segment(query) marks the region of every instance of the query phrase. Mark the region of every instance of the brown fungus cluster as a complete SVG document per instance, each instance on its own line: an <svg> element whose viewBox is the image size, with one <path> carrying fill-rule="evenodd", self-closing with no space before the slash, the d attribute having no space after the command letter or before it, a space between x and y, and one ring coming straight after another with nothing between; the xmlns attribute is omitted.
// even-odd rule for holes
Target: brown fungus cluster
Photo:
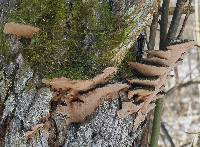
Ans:
<svg viewBox="0 0 200 147"><path fill-rule="evenodd" d="M152 110L155 106L155 100L161 97L162 97L162 92L168 78L171 70L182 60L182 56L190 49L194 47L194 42L190 41L190 42L181 43L181 44L172 45L167 47L167 50L163 51L159 50L149 51L147 53L147 58L144 58L142 62L141 63L135 62L128 63L133 70L137 71L137 78L127 80L130 86L130 87L134 87L133 89L129 89L128 94L128 98L131 102L123 102L122 107L122 109L118 111L118 116L121 117L125 117L132 112L137 112L137 116L135 120L134 121L134 129L137 129L140 124L140 123L144 121L148 112ZM137 105L133 103L138 102L139 100L140 104Z"/></svg>
<svg viewBox="0 0 200 147"><path fill-rule="evenodd" d="M188 50L194 46L194 42L187 42L180 44L176 45L168 46L166 51L155 51L147 52L148 58L142 60L147 60L141 63L135 62L130 62L130 68L136 70L138 75L133 79L127 79L128 82L123 84L121 83L110 83L109 80L117 71L117 68L113 67L109 67L104 70L103 73L98 75L92 79L86 80L73 80L66 78L62 77L49 80L43 80L43 83L51 88L52 91L54 91L54 97L51 102L56 103L56 105L49 117L54 117L60 114L65 120L65 125L66 127L73 123L80 123L85 121L88 117L94 113L99 106L103 104L104 101L111 101L117 98L119 94L119 92L124 91L128 93L127 99L122 101L122 107L117 113L118 117L122 119L129 116L133 114L137 114L134 123L134 128L132 129L137 129L140 124L144 121L147 115L155 106L155 101L159 98L163 96L162 92L171 70L177 65L177 63ZM26 132L29 139L36 131L42 127L46 128L51 127L50 122L48 117L43 125L39 125L35 127L30 131ZM156 62L160 60L162 61L158 66ZM158 60L153 63L151 59L156 59Z"/></svg>

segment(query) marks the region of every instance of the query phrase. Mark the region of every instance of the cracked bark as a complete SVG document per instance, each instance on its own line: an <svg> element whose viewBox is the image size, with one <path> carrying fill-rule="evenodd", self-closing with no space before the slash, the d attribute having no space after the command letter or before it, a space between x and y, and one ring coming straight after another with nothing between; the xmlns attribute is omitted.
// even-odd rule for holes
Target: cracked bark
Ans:
<svg viewBox="0 0 200 147"><path fill-rule="evenodd" d="M144 129L149 126L144 122L137 130L133 130L133 123L136 115L127 116L129 117L122 119L117 116L117 112L121 107L121 101L127 98L125 93L120 93L116 100L104 102L101 106L99 106L95 113L82 123L73 123L67 128L63 125L65 121L61 115L50 119L50 130L44 128L40 130L33 137L29 139L26 138L26 132L36 125L43 123L45 118L49 117L53 109L55 104L51 102L53 95L49 88L41 86L41 79L24 61L22 55L18 51L14 51L16 57L14 61L6 64L2 56L0 56L0 123L0 146L10 147L21 146L35 146L39 147L48 146L62 146L66 147L91 146L98 146L96 147L105 146L123 147L131 146L140 147ZM1 24L6 21L6 15L9 10L13 9L17 0L8 0L10 1L2 0L0 9L2 13L0 19ZM125 1L126 3L124 7L127 9L130 5L135 5L138 1ZM149 12L150 7L154 1L149 1L145 4L148 6L146 10L142 10L144 13ZM138 19L138 24L135 31L139 31L139 29L143 24ZM15 46L18 42L14 38L11 42L12 46Z"/></svg>

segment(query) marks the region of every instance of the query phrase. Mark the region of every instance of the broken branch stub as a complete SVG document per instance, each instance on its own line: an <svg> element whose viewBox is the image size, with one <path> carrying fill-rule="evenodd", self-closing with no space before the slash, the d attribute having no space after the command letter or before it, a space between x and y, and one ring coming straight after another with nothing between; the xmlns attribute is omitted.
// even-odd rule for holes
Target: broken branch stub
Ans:
<svg viewBox="0 0 200 147"><path fill-rule="evenodd" d="M5 24L3 32L6 34L13 35L18 36L16 37L32 38L34 34L38 33L40 29L36 27L34 27L30 25L26 25L12 22L7 23Z"/></svg>

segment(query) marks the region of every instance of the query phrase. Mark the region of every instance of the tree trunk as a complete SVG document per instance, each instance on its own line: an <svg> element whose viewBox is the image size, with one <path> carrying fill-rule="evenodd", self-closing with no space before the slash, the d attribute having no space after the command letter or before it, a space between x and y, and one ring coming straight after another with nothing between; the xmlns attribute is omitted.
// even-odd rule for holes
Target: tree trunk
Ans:
<svg viewBox="0 0 200 147"><path fill-rule="evenodd" d="M130 146L139 147L142 143L144 130L147 126L146 122L142 123L137 130L133 129L134 120L136 116L132 115L122 119L117 116L117 111L120 109L122 100L127 99L127 94L123 92L119 93L116 99L112 101L105 101L102 105L97 108L96 112L91 115L85 122L79 123L73 123L66 127L65 125L65 118L59 115L52 117L50 116L56 105L52 101L54 95L50 88L43 86L41 78L25 61L21 53L16 53L20 46L20 41L12 36L9 40L11 46L10 46L14 59L10 62L6 62L6 57L0 55L0 131L0 146L10 147L21 146L32 146L36 147L51 146L55 147L58 146L73 147L84 146L88 147L93 146L101 147L99 146L125 147ZM150 13L150 11L153 7L154 1L137 1L142 3L144 7L137 12L138 21L133 30L139 34L141 30L145 25L143 17ZM2 11L0 22L2 25L6 20L7 12L14 8L16 0L5 1L7 0L1 2L0 10ZM34 129L35 126L44 122L44 120L50 117L50 128L42 127L30 137L27 137L27 132ZM133 7L137 4L135 0L125 1L123 3L124 8ZM132 36L136 38L138 36Z"/></svg>

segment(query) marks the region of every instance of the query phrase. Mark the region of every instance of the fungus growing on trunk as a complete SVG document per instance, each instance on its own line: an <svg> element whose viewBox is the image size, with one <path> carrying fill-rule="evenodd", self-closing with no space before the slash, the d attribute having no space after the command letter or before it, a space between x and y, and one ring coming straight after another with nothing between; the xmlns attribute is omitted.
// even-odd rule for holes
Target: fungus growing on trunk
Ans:
<svg viewBox="0 0 200 147"><path fill-rule="evenodd" d="M6 34L13 35L18 36L16 37L32 38L34 34L38 33L39 32L39 28L31 26L32 25L27 25L15 23L14 22L10 22L5 24L3 32Z"/></svg>
<svg viewBox="0 0 200 147"><path fill-rule="evenodd" d="M157 57L152 57L148 58L142 59L147 62L151 62L155 64L161 64L165 66L170 66L174 63L170 60L164 59Z"/></svg>
<svg viewBox="0 0 200 147"><path fill-rule="evenodd" d="M122 109L117 112L118 117L123 118L124 118L130 115L131 114L136 113L134 112L138 112L138 111L142 106L142 104L138 105L136 105L131 102L123 102L122 105Z"/></svg>
<svg viewBox="0 0 200 147"><path fill-rule="evenodd" d="M153 51L147 51L147 56L150 57L157 57L163 59L169 59L171 56L171 51L167 50L168 51L155 50L151 50Z"/></svg>
<svg viewBox="0 0 200 147"><path fill-rule="evenodd" d="M146 117L149 112L155 108L155 104L153 103L151 104L149 104L149 105L146 110L146 111L143 112L139 111L137 116L134 121L133 129L136 130L143 121L145 121Z"/></svg>
<svg viewBox="0 0 200 147"><path fill-rule="evenodd" d="M192 41L189 41L187 42L186 42L178 44L167 46L168 51L169 50L173 50L173 51L178 49L184 51L182 52L186 52L190 49L194 47L194 43L196 42Z"/></svg>
<svg viewBox="0 0 200 147"><path fill-rule="evenodd" d="M129 83L134 85L134 84L146 86L150 86L155 87L159 84L161 79L159 78L161 77L156 77L158 78L135 78L127 81L129 82Z"/></svg>
<svg viewBox="0 0 200 147"><path fill-rule="evenodd" d="M98 85L103 84L105 84L114 73L116 73L117 69L118 68L112 67L107 67L103 72L103 73L98 75L92 79L88 80L72 80L67 78L61 77L63 78L57 78L49 80L44 79L43 82L45 84L55 90L59 90L68 92L68 94L74 97L75 97L81 92L85 92L94 88Z"/></svg>
<svg viewBox="0 0 200 147"><path fill-rule="evenodd" d="M140 97L145 97L150 95L153 91L152 91L145 89L133 89L135 90L128 91L128 98L131 99L137 97L137 98Z"/></svg>
<svg viewBox="0 0 200 147"><path fill-rule="evenodd" d="M105 101L116 99L118 95L119 91L121 91L127 89L129 86L127 84L123 84L117 83L116 84L112 84L105 86L101 88L98 88L85 94L79 96L79 99L83 102L77 101L71 102L66 105L68 106L60 106L63 107L62 109L58 107L58 108L55 113L63 115L63 114L68 116L67 124L73 123L77 123L82 122L89 116L93 113L94 113L98 106L102 104Z"/></svg>
<svg viewBox="0 0 200 147"><path fill-rule="evenodd" d="M169 69L166 67L159 67L154 65L150 65L134 62L130 62L129 64L131 68L132 68L137 71L146 76L160 76L165 74Z"/></svg>

